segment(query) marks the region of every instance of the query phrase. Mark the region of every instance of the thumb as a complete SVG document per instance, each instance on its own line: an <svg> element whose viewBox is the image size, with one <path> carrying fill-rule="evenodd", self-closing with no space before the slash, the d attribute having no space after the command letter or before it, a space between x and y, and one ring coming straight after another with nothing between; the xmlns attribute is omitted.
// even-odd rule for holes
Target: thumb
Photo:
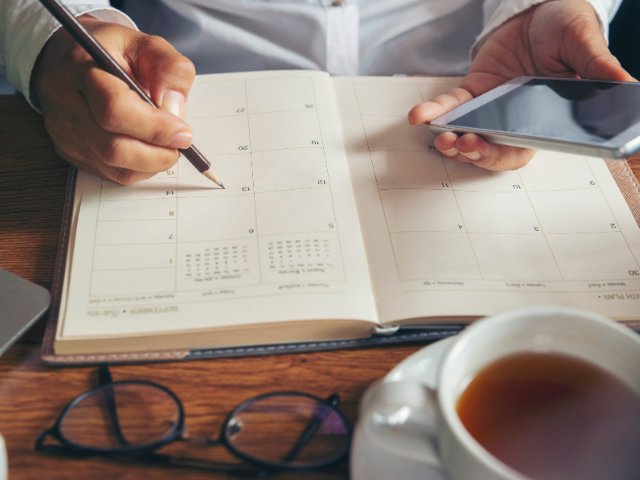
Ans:
<svg viewBox="0 0 640 480"><path fill-rule="evenodd" d="M562 55L565 59L564 63L574 70L581 78L586 79L625 81L635 81L621 65L615 56L609 51L606 40L602 34L596 16L587 17L586 23L574 22L567 27L569 31L565 42L563 42Z"/></svg>
<svg viewBox="0 0 640 480"><path fill-rule="evenodd" d="M158 107L162 108L179 117L184 119L188 94L195 77L195 68L192 62L181 54L165 40L160 37L141 34L137 41L132 43L131 51L126 53L130 56L130 63L139 82L149 91L151 98Z"/></svg>

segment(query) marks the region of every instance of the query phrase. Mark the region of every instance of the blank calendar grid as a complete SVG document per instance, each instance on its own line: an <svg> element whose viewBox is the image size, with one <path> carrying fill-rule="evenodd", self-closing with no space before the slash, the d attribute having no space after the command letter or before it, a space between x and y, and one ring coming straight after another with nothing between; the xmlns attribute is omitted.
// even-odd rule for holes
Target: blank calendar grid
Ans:
<svg viewBox="0 0 640 480"><path fill-rule="evenodd" d="M194 132L195 142L224 182L226 190L216 188L182 157L172 169L129 187L102 180L90 291L92 295L163 293L308 280L345 281L343 260L312 78L291 78L244 80L194 84L186 118ZM125 237L128 244L119 243ZM115 278L127 278L120 283Z"/></svg>
<svg viewBox="0 0 640 480"><path fill-rule="evenodd" d="M468 164L457 163L443 158L433 145L434 138L426 126L416 127L409 125L406 115L411 107L448 90L448 85L374 84L355 83L354 88L400 281L458 279L533 281L624 280L638 265L597 182L586 158L580 155L559 154L540 151L528 166L516 171L493 172ZM583 256L597 257L599 250L607 260L585 267Z"/></svg>

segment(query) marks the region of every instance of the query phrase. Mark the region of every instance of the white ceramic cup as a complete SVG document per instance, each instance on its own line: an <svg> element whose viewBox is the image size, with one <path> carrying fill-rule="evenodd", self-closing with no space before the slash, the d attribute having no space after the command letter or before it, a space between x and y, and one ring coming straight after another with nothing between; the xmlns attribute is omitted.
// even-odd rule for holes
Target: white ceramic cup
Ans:
<svg viewBox="0 0 640 480"><path fill-rule="evenodd" d="M478 321L456 337L439 364L437 391L432 391L420 382L405 380L375 384L367 391L360 405L359 427L360 437L356 436L358 458L352 458L352 479L357 480L370 480L383 478L437 480L524 480L528 478L504 464L485 450L466 430L456 412L456 401L479 370L497 359L513 354L527 352L545 352L569 355L595 364L614 375L640 395L640 335L623 326L596 314L561 307L529 307L509 311Z"/></svg>
<svg viewBox="0 0 640 480"><path fill-rule="evenodd" d="M7 480L8 476L8 462L7 458L6 445L3 437L0 434L0 480Z"/></svg>

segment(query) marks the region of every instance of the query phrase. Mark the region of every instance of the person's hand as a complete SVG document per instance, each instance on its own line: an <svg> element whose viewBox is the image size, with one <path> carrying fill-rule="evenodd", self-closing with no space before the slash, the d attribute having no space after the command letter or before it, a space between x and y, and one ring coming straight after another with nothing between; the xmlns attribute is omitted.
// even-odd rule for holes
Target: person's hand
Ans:
<svg viewBox="0 0 640 480"><path fill-rule="evenodd" d="M153 100L160 108L154 108L142 99L122 81L99 68L86 51L76 43L64 29L58 30L49 41L39 57L32 75L31 86L40 102L47 130L53 140L57 154L74 165L121 184L131 184L173 167L179 157L178 148L187 148L191 145L192 133L188 125L183 121L188 93L195 77L195 69L192 63L161 38L146 35L120 25L102 22L85 15L79 19L83 25Z"/></svg>
<svg viewBox="0 0 640 480"><path fill-rule="evenodd" d="M620 65L616 58L609 52L606 41L601 33L596 14L592 6L584 0L553 0L532 8L508 21L496 30L480 49L460 87L413 108L409 113L409 122L414 125L424 124L513 78L524 76L537 76L629 81L634 80ZM435 145L445 156L457 162L470 163L492 170L514 170L525 166L535 154L535 150L487 143L476 134L466 134L460 137L450 131L436 137Z"/></svg>

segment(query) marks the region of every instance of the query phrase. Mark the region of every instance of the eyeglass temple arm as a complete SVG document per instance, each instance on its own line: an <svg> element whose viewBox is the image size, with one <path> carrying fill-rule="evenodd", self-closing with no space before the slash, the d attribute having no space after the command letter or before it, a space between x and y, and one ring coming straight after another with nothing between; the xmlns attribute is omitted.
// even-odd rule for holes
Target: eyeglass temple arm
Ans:
<svg viewBox="0 0 640 480"><path fill-rule="evenodd" d="M317 432L324 421L330 413L331 411L322 409L319 413L317 410L312 419L307 427L301 434L296 443L288 453L283 457L282 461L287 462L295 460ZM339 394L333 394L326 399L326 403L321 406L331 406L332 408L336 408L339 402Z"/></svg>
<svg viewBox="0 0 640 480"><path fill-rule="evenodd" d="M130 444L125 438L122 431L117 413L117 406L115 400L114 389L105 389L103 391L109 416L112 424L112 426L116 439L120 445L125 446ZM107 365L99 365L99 379L101 385L107 385L113 383L113 381L109 369Z"/></svg>

